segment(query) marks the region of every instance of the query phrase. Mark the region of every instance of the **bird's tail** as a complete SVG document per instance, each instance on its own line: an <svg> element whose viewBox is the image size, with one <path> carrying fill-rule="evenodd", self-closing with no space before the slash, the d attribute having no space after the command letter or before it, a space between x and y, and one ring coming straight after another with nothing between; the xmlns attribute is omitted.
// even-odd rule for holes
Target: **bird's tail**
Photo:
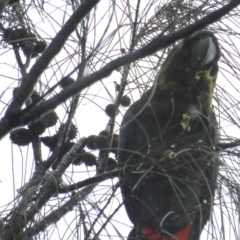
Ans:
<svg viewBox="0 0 240 240"><path fill-rule="evenodd" d="M128 237L128 240L168 240L188 240L189 235L190 231L190 224L186 224L186 225L179 230L179 231L172 235L169 235L163 234L159 231L153 230L149 225L145 225L142 227L141 236L142 237L137 236L134 228L130 233Z"/></svg>

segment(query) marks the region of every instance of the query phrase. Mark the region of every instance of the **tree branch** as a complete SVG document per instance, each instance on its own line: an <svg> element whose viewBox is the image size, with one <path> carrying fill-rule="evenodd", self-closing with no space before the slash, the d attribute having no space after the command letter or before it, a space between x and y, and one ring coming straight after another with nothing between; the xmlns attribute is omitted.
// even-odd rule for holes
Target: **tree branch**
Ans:
<svg viewBox="0 0 240 240"><path fill-rule="evenodd" d="M94 184L99 183L108 179L112 179L113 178L118 177L121 175L123 175L123 168L120 169L116 168L116 169L109 172L103 173L95 176L76 183L63 188L59 188L58 191L58 193L66 193L72 191L77 190L83 187ZM129 166L128 167L129 169Z"/></svg>
<svg viewBox="0 0 240 240"><path fill-rule="evenodd" d="M28 228L22 235L23 239L30 239L34 236L38 234L39 232L43 231L49 226L52 224L56 223L64 216L69 212L73 210L73 209L76 205L77 204L88 196L92 191L93 186L88 186L79 192L72 195L72 197L65 203L57 209L52 211L51 212L50 214L37 223L32 227Z"/></svg>
<svg viewBox="0 0 240 240"><path fill-rule="evenodd" d="M97 72L93 73L68 87L50 99L44 102L30 111L27 111L22 115L21 120L22 124L27 124L35 119L39 119L39 113L48 112L56 108L60 104L67 100L67 99L93 84L99 80L103 78L107 77L116 69L120 67L131 63L139 59L150 55L161 49L165 48L176 41L181 39L187 37L192 34L196 31L201 29L219 20L223 16L240 4L240 0L232 1L223 7L212 13L207 16L183 29L171 34L164 36L159 36L153 40L148 44L142 48L110 62Z"/></svg>
<svg viewBox="0 0 240 240"><path fill-rule="evenodd" d="M41 209L52 196L53 194L57 193L59 182L62 175L66 169L73 160L76 152L81 147L84 142L80 140L79 142L72 147L68 153L64 155L63 160L59 165L56 170L52 172L48 172L42 180L40 184L34 186L30 189L27 189L21 200L17 206L13 207L9 215L9 218L4 219L5 224L3 228L0 233L0 238L5 240L18 239L19 235L21 235L23 230L27 225Z"/></svg>
<svg viewBox="0 0 240 240"><path fill-rule="evenodd" d="M49 64L56 54L58 54L61 49L70 35L76 28L79 23L91 10L100 0L87 0L89 1L84 1L65 24L52 41L49 46L33 66L30 71L27 75L23 77L21 86L18 92L14 98L7 111L5 116L11 115L18 112L27 98L30 94L33 88L37 82L39 77Z"/></svg>
<svg viewBox="0 0 240 240"><path fill-rule="evenodd" d="M41 56L41 61L37 61L29 73L25 77L21 88L25 92L19 91L19 96L15 98L9 108L5 117L0 121L0 138L6 135L12 128L30 123L42 117L62 103L66 101L69 98L103 78L108 77L113 71L121 66L131 63L141 58L148 56L161 49L165 48L176 41L186 37L203 28L217 21L240 4L240 0L232 0L226 5L185 28L166 36L159 36L153 40L143 48L124 56L110 62L97 72L93 73L68 87L52 98L36 106L32 109L27 108L21 112L17 112L20 108L26 97L25 97L25 93L29 94L31 91L38 78L47 65L43 61L51 62L45 56L52 57L61 49L57 48L53 54L49 54L50 50L46 50L47 54L46 53ZM58 37L59 39L60 31L52 43L53 44ZM96 0L90 0L83 2L99 2ZM69 23L71 30L73 26ZM68 22L67 22L64 27L65 28ZM65 31L69 34L69 31ZM64 31L62 34L66 34ZM63 45L65 43L61 41ZM21 97L20 94L24 96Z"/></svg>

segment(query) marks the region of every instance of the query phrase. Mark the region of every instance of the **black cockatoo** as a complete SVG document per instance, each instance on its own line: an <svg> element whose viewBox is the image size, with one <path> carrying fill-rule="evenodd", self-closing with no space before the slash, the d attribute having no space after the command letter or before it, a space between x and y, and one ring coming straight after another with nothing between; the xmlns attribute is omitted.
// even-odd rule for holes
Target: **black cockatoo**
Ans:
<svg viewBox="0 0 240 240"><path fill-rule="evenodd" d="M120 177L122 195L127 213L134 226L128 237L129 240L139 239L148 240L199 240L203 227L209 219L213 203L218 171L218 160L219 154L216 149L219 137L218 125L212 107L212 99L218 71L218 61L220 57L220 50L217 39L211 31L199 31L182 41L172 49L163 64L154 84L144 95L129 108L124 117L120 128L118 158L119 165L125 168L124 174Z"/></svg>

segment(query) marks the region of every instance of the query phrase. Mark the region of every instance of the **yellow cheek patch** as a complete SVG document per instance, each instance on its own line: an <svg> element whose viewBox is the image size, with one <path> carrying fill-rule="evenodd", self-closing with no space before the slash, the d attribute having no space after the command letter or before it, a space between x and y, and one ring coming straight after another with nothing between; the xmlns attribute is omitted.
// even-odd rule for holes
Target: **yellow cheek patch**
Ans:
<svg viewBox="0 0 240 240"><path fill-rule="evenodd" d="M202 91L198 97L197 98L203 108L211 108L212 106L212 102L213 92L216 85L216 76L212 76L210 75L211 69L208 70L196 72L195 79L200 89L201 89L202 86L206 86L207 91Z"/></svg>
<svg viewBox="0 0 240 240"><path fill-rule="evenodd" d="M196 73L195 78L196 82L202 82L206 84L206 83L210 86L211 86L212 89L214 89L216 82L216 76L212 76L210 75L211 69L211 68L208 70L200 71Z"/></svg>
<svg viewBox="0 0 240 240"><path fill-rule="evenodd" d="M182 115L182 119L181 124L182 127L185 131L190 132L191 130L190 122L191 118L188 113L186 113Z"/></svg>

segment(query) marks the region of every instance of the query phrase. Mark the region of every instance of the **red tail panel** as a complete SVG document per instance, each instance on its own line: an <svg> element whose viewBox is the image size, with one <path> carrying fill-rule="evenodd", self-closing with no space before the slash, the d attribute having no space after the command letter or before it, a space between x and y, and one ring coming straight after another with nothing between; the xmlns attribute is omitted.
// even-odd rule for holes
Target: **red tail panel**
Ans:
<svg viewBox="0 0 240 240"><path fill-rule="evenodd" d="M145 240L167 240L161 233L153 230L149 225L144 225L146 226L143 226L142 230L142 234L145 238Z"/></svg>
<svg viewBox="0 0 240 240"><path fill-rule="evenodd" d="M154 230L148 225L145 225L142 230L142 233L144 237L145 235L145 240L187 240L189 235L190 229L190 224L186 224L181 230L174 234L174 236L165 236L161 234L161 233Z"/></svg>
<svg viewBox="0 0 240 240"><path fill-rule="evenodd" d="M175 234L173 235L177 238L175 239L182 240L187 240L189 235L190 229L190 224L185 225L180 231L179 231Z"/></svg>

